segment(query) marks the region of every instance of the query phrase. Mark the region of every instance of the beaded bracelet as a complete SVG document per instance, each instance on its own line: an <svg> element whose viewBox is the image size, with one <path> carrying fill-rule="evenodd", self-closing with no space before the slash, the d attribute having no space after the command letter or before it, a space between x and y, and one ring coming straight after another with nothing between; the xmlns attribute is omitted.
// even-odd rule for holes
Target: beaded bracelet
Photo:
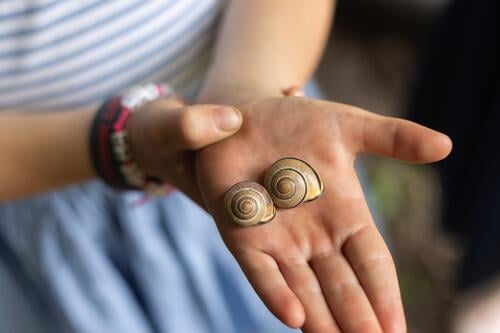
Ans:
<svg viewBox="0 0 500 333"><path fill-rule="evenodd" d="M145 174L133 159L126 129L126 123L130 115L147 102L162 98L174 96L173 90L167 84L147 84L134 87L120 97L115 97L103 103L96 113L91 129L90 140L90 150L92 162L98 176L111 186L121 190L139 190L144 191L150 196L165 194L165 186L160 179Z"/></svg>

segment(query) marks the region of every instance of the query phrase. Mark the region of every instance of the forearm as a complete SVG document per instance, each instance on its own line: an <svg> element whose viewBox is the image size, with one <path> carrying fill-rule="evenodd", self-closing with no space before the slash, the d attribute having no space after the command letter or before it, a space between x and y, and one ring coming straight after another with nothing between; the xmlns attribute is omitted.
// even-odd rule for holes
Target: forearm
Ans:
<svg viewBox="0 0 500 333"><path fill-rule="evenodd" d="M294 85L303 85L309 78L315 69L321 56L329 31L333 14L334 0L319 0L315 1L291 0L283 1L253 0L251 1L231 1L224 18L217 40L214 61L211 67L204 87L201 93L201 99L211 99L222 94L226 97L231 94L246 91L259 94L280 94L281 89Z"/></svg>
<svg viewBox="0 0 500 333"><path fill-rule="evenodd" d="M95 176L90 160L88 139L91 123L95 110L91 109L82 109L69 112L59 112L39 114L22 114L6 112L0 115L0 148L2 152L0 164L0 200L12 200L57 188L63 186L88 180Z"/></svg>

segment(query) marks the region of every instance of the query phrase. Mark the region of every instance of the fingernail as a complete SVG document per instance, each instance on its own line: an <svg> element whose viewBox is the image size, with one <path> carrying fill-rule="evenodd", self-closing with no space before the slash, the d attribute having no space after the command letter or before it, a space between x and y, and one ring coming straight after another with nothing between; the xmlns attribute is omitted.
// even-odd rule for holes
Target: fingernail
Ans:
<svg viewBox="0 0 500 333"><path fill-rule="evenodd" d="M215 110L214 117L215 125L220 129L226 131L231 131L235 130L240 126L242 118L239 110L233 107L217 107Z"/></svg>

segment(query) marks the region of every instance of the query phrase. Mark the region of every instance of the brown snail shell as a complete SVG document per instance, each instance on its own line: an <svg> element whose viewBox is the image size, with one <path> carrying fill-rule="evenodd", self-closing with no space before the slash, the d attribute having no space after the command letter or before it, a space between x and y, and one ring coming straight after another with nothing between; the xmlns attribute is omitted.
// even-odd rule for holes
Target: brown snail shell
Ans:
<svg viewBox="0 0 500 333"><path fill-rule="evenodd" d="M231 187L226 193L224 199L224 212L230 221L240 226L251 226L267 222L273 219L275 215L275 209L273 203L269 194L264 187L254 182L247 182L238 183Z"/></svg>
<svg viewBox="0 0 500 333"><path fill-rule="evenodd" d="M299 159L290 157L279 160L272 165L266 172L264 183L275 205L281 208L293 208L301 203L313 200L320 196L324 189L322 181L318 173L307 163Z"/></svg>

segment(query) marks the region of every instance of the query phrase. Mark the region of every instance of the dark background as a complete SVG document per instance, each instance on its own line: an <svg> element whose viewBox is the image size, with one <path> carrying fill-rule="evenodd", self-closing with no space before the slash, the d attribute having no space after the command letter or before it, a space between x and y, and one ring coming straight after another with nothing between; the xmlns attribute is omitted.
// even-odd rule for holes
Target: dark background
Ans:
<svg viewBox="0 0 500 333"><path fill-rule="evenodd" d="M377 113L402 117L408 117L408 107L422 55L427 47L436 22L449 2L442 0L339 0L337 7L334 26L326 52L316 76L325 94L329 99L358 106ZM370 186L369 193L373 198L381 223L380 227L391 249L397 264L410 332L441 333L449 331L449 320L455 297L454 291L456 263L460 257L460 244L443 232L440 223L440 210L441 192L436 172L431 166L414 166L365 156L362 160Z"/></svg>

